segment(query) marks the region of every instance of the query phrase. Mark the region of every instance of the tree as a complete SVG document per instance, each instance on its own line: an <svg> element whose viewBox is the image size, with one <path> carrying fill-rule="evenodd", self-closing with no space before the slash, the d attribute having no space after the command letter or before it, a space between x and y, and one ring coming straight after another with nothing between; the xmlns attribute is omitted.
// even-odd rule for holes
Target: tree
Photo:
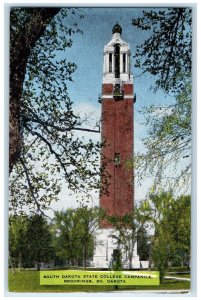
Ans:
<svg viewBox="0 0 201 300"><path fill-rule="evenodd" d="M25 216L27 215L11 215L9 219L9 254L11 267L28 267L36 265L39 270L41 262L48 262L53 258L54 254L52 244L52 238L49 226L47 222L43 216L39 215Z"/></svg>
<svg viewBox="0 0 201 300"><path fill-rule="evenodd" d="M149 239L147 231L144 225L142 224L141 224L137 232L137 252L139 255L140 262L141 261L145 261L149 260Z"/></svg>
<svg viewBox="0 0 201 300"><path fill-rule="evenodd" d="M136 67L141 68L144 72L148 72L155 76L156 80L156 88L161 88L165 93L172 92L179 94L185 87L187 81L182 79L188 79L191 83L191 69L192 65L191 61L192 49L192 33L191 29L192 21L192 10L189 8L168 8L163 9L158 9L143 11L143 18L132 19L132 24L136 27L142 30L149 31L150 35L144 42L142 45L138 46L135 57L136 59Z"/></svg>
<svg viewBox="0 0 201 300"><path fill-rule="evenodd" d="M75 224L74 220L75 210L73 209L68 209L65 211L55 211L53 219L51 224L51 228L53 237L53 245L57 256L61 258L65 261L68 261L69 265L77 264L81 256L81 251L80 247L77 242L77 235L74 229L76 225Z"/></svg>
<svg viewBox="0 0 201 300"><path fill-rule="evenodd" d="M46 10L41 8L12 8L11 13L11 78L10 82L11 90L11 111L10 115L11 127L10 149L13 153L10 162L10 170L13 170L10 177L10 199L11 209L18 210L27 205L32 211L36 210L42 212L48 207L52 200L58 200L58 196L61 189L61 181L65 180L68 188L85 196L85 198L89 196L88 190L99 188L99 175L103 172L104 166L100 170L98 160L101 143L95 143L91 140L78 139L75 135L75 131L81 131L100 132L95 128L85 128L81 118L73 113L73 104L68 95L68 82L73 82L72 75L77 67L73 62L69 62L67 56L67 49L72 46L72 34L82 32L78 27L78 20L84 16L78 10L73 8L49 9L46 17ZM19 52L23 59L23 65L19 64ZM46 20L42 21L45 13ZM18 85L19 89L14 88Z"/></svg>
<svg viewBox="0 0 201 300"><path fill-rule="evenodd" d="M164 230L165 226L162 225L168 225L164 221L164 215L166 210L167 214L170 210L171 203L174 201L171 193L162 192L159 194L151 193L146 201L142 202L139 208L141 215L141 219L143 219L145 224L148 223L153 231L154 229L154 234L151 239L149 258L150 259L149 266L151 267L153 261L155 267L160 273L160 280L162 283L168 264L168 255L170 252L170 236L168 230Z"/></svg>
<svg viewBox="0 0 201 300"><path fill-rule="evenodd" d="M120 252L123 260L123 256L129 263L129 269L132 269L132 263L134 251L134 248L137 241L137 235L139 227L138 218L137 219L138 214L137 209L136 207L135 209L132 213L124 215L125 216L108 216L108 220L110 224L112 224L113 228L114 228L113 232L111 236L115 239L117 244L117 248Z"/></svg>
<svg viewBox="0 0 201 300"><path fill-rule="evenodd" d="M40 270L41 263L44 262L49 262L54 256L54 251L52 245L52 236L50 231L50 227L48 224L46 219L41 215L36 214L29 217L27 232L27 251L29 259L36 265L38 271L39 270Z"/></svg>
<svg viewBox="0 0 201 300"><path fill-rule="evenodd" d="M146 120L145 124L150 126L148 135L143 141L145 148L144 153L137 153L135 160L135 166L139 173L139 178L143 177L143 173L155 175L157 185L161 183L171 185L176 183L181 186L188 186L190 179L191 163L190 159L191 155L191 80L192 32L191 28L192 18L192 13L190 8L167 8L143 11L143 18L133 19L132 24L136 27L142 30L146 30L150 32L150 36L146 39L142 45L137 47L136 56L136 67L142 69L143 73L148 72L155 76L155 90L162 89L164 93L174 95L175 97L175 103L162 106L151 106L142 110Z"/></svg>
<svg viewBox="0 0 201 300"><path fill-rule="evenodd" d="M87 206L83 206L76 209L69 209L65 211L56 212L52 223L52 227L54 238L54 247L56 252L59 257L63 258L69 262L69 264L78 264L79 261L82 261L83 269L86 269L87 264L87 260L93 256L94 246L95 233L98 228L99 221L103 218L103 213L101 209L97 208L88 208Z"/></svg>
<svg viewBox="0 0 201 300"><path fill-rule="evenodd" d="M27 216L23 216L11 215L9 218L9 262L10 266L14 269L14 268L19 266L21 268L24 264L26 260L27 254L27 232L28 220Z"/></svg>
<svg viewBox="0 0 201 300"><path fill-rule="evenodd" d="M85 270L87 265L87 258L92 258L94 249L95 241L95 233L98 228L101 221L104 218L105 214L103 210L97 207L91 208L86 207L88 206L83 206L79 208L78 208L76 212L75 219L76 217L76 228L75 228L79 242L82 246L82 252L83 270Z"/></svg>
<svg viewBox="0 0 201 300"><path fill-rule="evenodd" d="M114 249L112 254L111 269L112 270L117 271L121 271L122 269L122 254L120 250L121 249ZM118 288L118 286L115 286L115 288Z"/></svg>
<svg viewBox="0 0 201 300"><path fill-rule="evenodd" d="M154 243L152 247L152 258L154 265L155 268L159 271L160 281L161 283L164 279L164 277L168 267L168 256L170 252L169 245L169 239L165 236L165 232L159 230L158 235L159 236L155 236L154 241Z"/></svg>
<svg viewBox="0 0 201 300"><path fill-rule="evenodd" d="M190 196L185 196L183 195L175 199L171 192L166 192L162 191L158 193L151 192L146 201L141 202L139 209L141 217L141 220L143 220L144 224L149 224L150 228L154 233L151 239L151 249L150 258L153 262L155 267L160 271L160 277L162 281L166 271L169 263L174 261L178 254L182 254L182 249L186 251L186 256L190 257Z"/></svg>
<svg viewBox="0 0 201 300"><path fill-rule="evenodd" d="M169 259L173 264L177 262L181 266L185 266L189 267L191 247L191 199L190 195L181 195L172 203L170 211L164 215L165 222L168 224L168 229L174 242L171 252L172 256L170 255Z"/></svg>
<svg viewBox="0 0 201 300"><path fill-rule="evenodd" d="M148 126L148 135L142 140L145 147L144 153L137 153L135 159L136 173L140 182L145 174L154 176L154 186L159 187L163 184L169 189L174 187L179 189L183 189L183 192L188 189L191 181L191 88L189 83L185 88L181 94L176 97L176 103L157 107L153 106L146 108L142 111L146 119L146 126Z"/></svg>
<svg viewBox="0 0 201 300"><path fill-rule="evenodd" d="M21 148L21 134L20 113L21 95L22 97L23 83L25 78L27 63L33 49L37 41L44 32L48 24L55 15L59 12L60 8L15 8L11 9L10 18L10 88L10 115L9 119L10 123L9 132L9 149L10 153L9 164L10 173L15 163L19 157Z"/></svg>

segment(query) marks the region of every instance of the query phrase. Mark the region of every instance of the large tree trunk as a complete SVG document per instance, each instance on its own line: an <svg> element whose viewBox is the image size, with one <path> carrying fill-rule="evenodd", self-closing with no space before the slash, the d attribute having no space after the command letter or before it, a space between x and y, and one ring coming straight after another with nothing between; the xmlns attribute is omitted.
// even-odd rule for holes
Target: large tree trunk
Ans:
<svg viewBox="0 0 201 300"><path fill-rule="evenodd" d="M35 45L37 41L43 33L49 21L59 12L60 8L33 8L33 14L30 19L28 23L24 26L22 31L16 33L16 35L11 37L10 44L10 86L9 119L9 172L11 172L14 165L19 158L22 144L21 128L20 115L20 104L23 86L26 70L26 65L32 49ZM12 9L11 12L12 15Z"/></svg>

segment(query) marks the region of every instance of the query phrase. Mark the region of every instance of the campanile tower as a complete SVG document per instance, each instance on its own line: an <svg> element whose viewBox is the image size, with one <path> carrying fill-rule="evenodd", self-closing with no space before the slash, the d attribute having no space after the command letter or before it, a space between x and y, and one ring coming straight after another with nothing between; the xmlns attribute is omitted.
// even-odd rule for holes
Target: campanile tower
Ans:
<svg viewBox="0 0 201 300"><path fill-rule="evenodd" d="M101 99L102 107L101 126L102 140L105 144L102 151L102 163L104 163L104 157L110 161L106 163L106 168L111 177L108 193L100 196L100 206L106 210L109 215L124 215L132 211L134 206L134 189L133 170L130 163L133 157L133 138L134 130L133 125L134 121L133 117L134 113L133 108L134 99L133 94L133 76L130 71L130 49L129 44L122 40L121 36L122 32L121 26L117 23L113 28L112 33L113 33L111 41L104 47L103 79L102 86L102 95ZM103 222L102 227L108 228L111 226L105 222Z"/></svg>
<svg viewBox="0 0 201 300"><path fill-rule="evenodd" d="M133 77L130 71L130 45L121 39L122 30L121 25L117 24L113 27L112 34L112 39L104 48L103 78L102 87L102 93L100 100L102 106L101 127L101 136L103 144L101 160L102 165L106 165L106 169L110 176L110 182L107 194L100 195L100 207L106 210L108 215L113 215L122 216L131 212L134 207L134 187L133 170L131 162L133 157L134 115L133 107L134 103L133 90ZM93 267L109 268L115 254L119 250L115 239L113 238L114 234L114 228L104 219L96 235L96 246L93 259ZM139 257L137 254L137 242L133 250L133 257L132 264L135 269L140 267ZM126 254L122 257L124 269L128 267L128 259Z"/></svg>

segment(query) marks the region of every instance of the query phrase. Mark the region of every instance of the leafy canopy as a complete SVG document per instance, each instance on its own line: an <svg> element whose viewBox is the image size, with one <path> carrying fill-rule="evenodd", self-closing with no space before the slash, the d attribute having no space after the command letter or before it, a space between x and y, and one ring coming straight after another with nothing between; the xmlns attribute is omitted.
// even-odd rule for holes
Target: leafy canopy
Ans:
<svg viewBox="0 0 201 300"><path fill-rule="evenodd" d="M161 89L166 93L170 92L179 93L184 89L186 83L185 79L189 77L189 83L191 79L192 55L192 33L191 29L192 21L192 10L189 8L168 8L164 9L156 9L143 11L143 18L132 19L132 24L136 27L142 30L146 30L150 31L150 35L141 46L138 46L135 56L136 60L136 68L140 67L144 72L148 72L155 76L156 80L156 87Z"/></svg>
<svg viewBox="0 0 201 300"><path fill-rule="evenodd" d="M43 34L38 39L34 47L30 49L30 53L26 67L26 75L24 80L21 100L20 105L20 115L21 133L23 141L20 158L16 164L10 178L10 197L11 209L18 209L22 210L24 206L28 206L32 210L36 209L42 211L48 207L52 200L58 200L58 196L61 189L61 183L64 179L68 188L87 197L89 196L89 191L95 188L99 189L99 178L100 172L98 159L101 145L99 142L95 143L91 139L87 140L76 137L75 131L85 131L100 132L95 128L85 128L83 121L79 116L74 114L73 109L73 104L68 95L68 83L73 81L72 76L77 67L73 62L69 61L69 54L68 49L73 45L72 35L81 32L78 26L79 19L84 17L78 9L70 8L62 8L59 12L49 23L46 27ZM37 9L21 8L14 8L11 12L11 48L17 35L27 34L27 44L29 41L29 26L40 21ZM23 54L23 49L16 48L16 52L21 50Z"/></svg>
<svg viewBox="0 0 201 300"><path fill-rule="evenodd" d="M145 124L148 129L148 136L143 140L144 148L143 153L137 153L135 159L135 167L140 182L145 175L154 177L154 184L156 188L162 184L168 188L173 187L184 189L188 189L191 179L190 175L191 169L191 79L192 57L192 12L190 8L162 8L160 9L147 9L141 18L133 19L132 24L141 30L150 32L149 36L142 45L138 46L135 57L136 59L136 68L142 69L143 73L148 72L154 76L155 80L154 91L161 89L165 94L169 94L175 97L175 102L170 104L146 106L141 111L145 119Z"/></svg>

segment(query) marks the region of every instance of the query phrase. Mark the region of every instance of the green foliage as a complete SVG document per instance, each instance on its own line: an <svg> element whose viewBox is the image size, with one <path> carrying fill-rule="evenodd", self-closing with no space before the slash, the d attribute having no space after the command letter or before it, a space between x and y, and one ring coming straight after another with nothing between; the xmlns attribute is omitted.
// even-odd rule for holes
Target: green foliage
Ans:
<svg viewBox="0 0 201 300"><path fill-rule="evenodd" d="M9 217L9 262L12 268L20 266L21 267L26 260L27 256L26 245L28 241L27 238L28 218L25 216L18 216L14 215Z"/></svg>
<svg viewBox="0 0 201 300"><path fill-rule="evenodd" d="M168 263L168 242L169 242L166 235L165 236L165 232L161 232L161 234L157 237L155 238L153 247L152 252L152 258L154 263L154 267L160 272L160 282L162 282L164 278L168 266L167 261Z"/></svg>
<svg viewBox="0 0 201 300"><path fill-rule="evenodd" d="M127 262L121 261L124 263L129 263L129 268L132 269L132 263L134 247L137 240L137 233L139 228L138 211L136 207L135 210L129 214L122 216L109 216L107 217L108 221L112 225L114 229L112 234L110 235L116 240L117 248L120 251L121 259L117 257L117 261L122 260L126 257Z"/></svg>
<svg viewBox="0 0 201 300"><path fill-rule="evenodd" d="M54 237L53 241L53 245L55 249L57 256L66 260L73 260L77 259L77 252L79 249L75 239L74 238L72 230L73 230L74 226L73 217L74 213L74 209L69 209L66 211L56 212L54 213L54 217L51 226L51 230Z"/></svg>
<svg viewBox="0 0 201 300"><path fill-rule="evenodd" d="M137 232L137 252L139 256L140 261L145 261L149 260L149 239L147 231L145 227L142 223Z"/></svg>
<svg viewBox="0 0 201 300"><path fill-rule="evenodd" d="M11 215L9 219L9 251L10 263L12 267L33 267L37 264L37 268L40 268L40 262L47 262L52 259L54 254L52 246L52 238L49 226L47 222L43 216L39 215L25 216Z"/></svg>
<svg viewBox="0 0 201 300"><path fill-rule="evenodd" d="M34 214L29 216L20 215L11 215L9 219L9 251L10 265L12 268L17 267L32 267L36 266L39 270L42 261L44 263L53 262L63 264L67 262L70 265L76 266L82 262L83 268L86 268L87 260L91 259L93 255L95 240L95 233L100 221L104 218L104 212L97 207L91 208L84 206L77 209L69 209L65 211L56 211L51 224L48 224L46 219L41 215Z"/></svg>
<svg viewBox="0 0 201 300"><path fill-rule="evenodd" d="M29 219L27 231L27 237L28 239L27 248L29 255L30 260L34 262L37 266L37 268L40 268L40 263L43 262L49 262L52 258L53 260L54 253L52 245L52 236L50 232L50 228L45 218L41 215L33 215L29 217Z"/></svg>
<svg viewBox="0 0 201 300"><path fill-rule="evenodd" d="M95 239L94 235L100 221L103 217L103 213L101 209L95 208L87 208L85 205L77 209L69 209L65 211L55 212L52 224L52 231L54 238L54 246L57 256L67 260L69 264L78 264L81 260L84 269L86 268L87 260L92 258L94 249Z"/></svg>
<svg viewBox="0 0 201 300"><path fill-rule="evenodd" d="M148 136L143 141L145 148L144 153L136 153L135 160L136 173L140 182L145 174L154 176L154 183L155 187L162 185L162 184L169 188L174 187L178 189L188 189L191 181L191 87L189 83L180 95L177 96L175 104L160 106L153 106L143 109L142 112L145 117L148 130Z"/></svg>
<svg viewBox="0 0 201 300"><path fill-rule="evenodd" d="M173 261L180 258L181 263L182 267L184 265L189 266L191 247L191 200L190 196L181 195L173 203L169 213L164 216L165 221L168 225L168 230L173 241L174 242L171 248L171 254L169 259Z"/></svg>
<svg viewBox="0 0 201 300"><path fill-rule="evenodd" d="M122 269L122 258L121 251L119 249L115 249L112 255L111 270L117 271L121 271Z"/></svg>
<svg viewBox="0 0 201 300"><path fill-rule="evenodd" d="M139 210L141 214L141 219L145 225L147 223L154 233L151 237L151 258L150 265L153 260L154 265L160 272L162 281L169 263L175 264L173 263L179 259L182 265L185 263L189 263L190 257L190 238L191 234L190 209L191 200L190 196L182 195L177 198L174 198L171 192L166 192L162 191L159 193L151 193L148 198L148 199L141 203Z"/></svg>
<svg viewBox="0 0 201 300"><path fill-rule="evenodd" d="M69 61L68 48L73 45L72 34L83 32L78 27L79 19L83 17L79 9L69 8L62 8L56 16L50 20L43 33L30 48L30 52L26 66L26 74L24 78L20 106L20 125L23 142L20 157L14 168L10 178L10 198L11 210L21 211L25 205L32 211L43 211L48 208L52 200L58 201L61 188L61 181L65 180L66 186L74 192L88 198L90 190L99 188L99 176L104 167L100 170L98 161L101 144L95 143L91 140L78 139L75 135L75 130L98 131L84 128L84 121L73 112L73 104L68 95L68 83L73 81L72 76L77 67L74 63ZM16 44L16 40L19 35L27 35L27 44L31 38L31 26L39 25L41 10L37 8L14 8L11 12L11 48L14 57L16 51L23 51L23 45Z"/></svg>
<svg viewBox="0 0 201 300"><path fill-rule="evenodd" d="M145 175L151 176L155 179L154 186L165 186L183 189L187 190L190 184L191 176L191 98L192 100L191 90L192 38L192 31L191 27L192 19L192 11L188 8L160 8L162 9L147 10L143 12L143 18L133 19L133 25L142 30L148 30L150 34L143 44L137 47L136 56L136 67L142 69L143 73L148 72L154 76L155 82L155 90L162 89L164 93L170 94L175 96L175 103L163 105L146 107L141 111L145 119L145 124L148 129L148 136L143 140L144 148L143 153L136 153L134 164L139 181L141 182Z"/></svg>
<svg viewBox="0 0 201 300"><path fill-rule="evenodd" d="M75 219L76 226L75 229L76 234L79 242L82 246L82 253L83 269L86 269L87 258L92 258L94 250L95 240L95 232L98 228L100 221L102 220L104 216L104 212L100 209L97 207L93 208L89 208L86 206L82 206L76 210Z"/></svg>
<svg viewBox="0 0 201 300"><path fill-rule="evenodd" d="M143 18L133 19L132 24L136 27L142 30L147 30L150 32L150 36L145 41L142 45L138 46L135 57L136 59L136 67L142 68L143 72L148 72L155 76L156 80L156 88L160 88L166 92L173 92L180 93L185 87L186 81L182 79L189 78L189 83L191 79L192 31L191 29L192 21L192 10L189 8L168 8L163 9L158 9L143 11Z"/></svg>

